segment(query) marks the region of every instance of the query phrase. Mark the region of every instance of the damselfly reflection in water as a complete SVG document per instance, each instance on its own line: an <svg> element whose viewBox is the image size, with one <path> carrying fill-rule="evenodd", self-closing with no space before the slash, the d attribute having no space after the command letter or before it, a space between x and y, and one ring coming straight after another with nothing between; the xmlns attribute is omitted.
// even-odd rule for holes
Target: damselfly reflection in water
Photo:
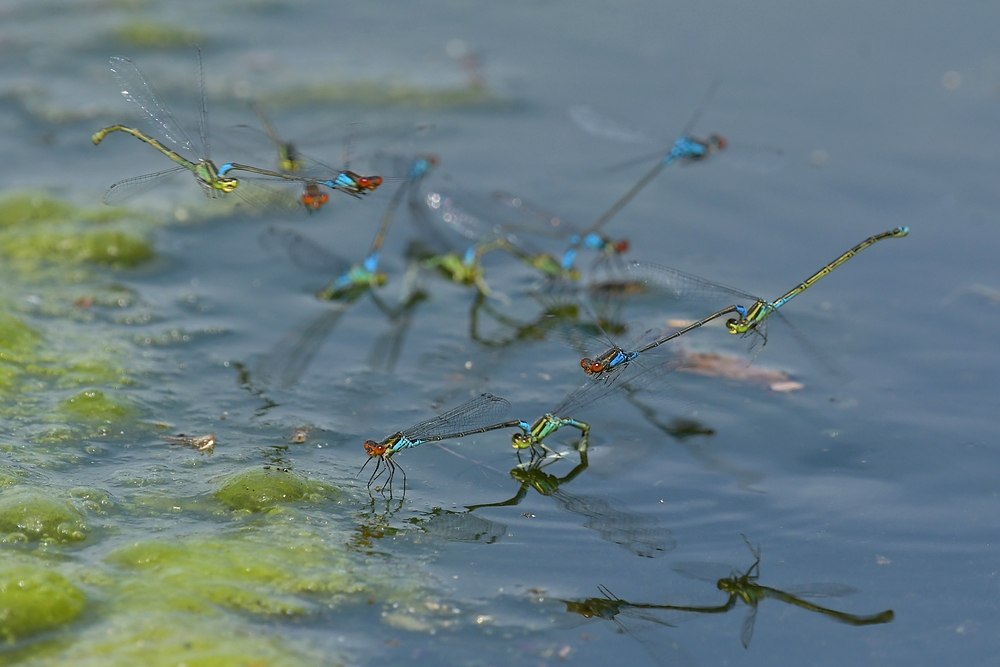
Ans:
<svg viewBox="0 0 1000 667"><path fill-rule="evenodd" d="M583 447L579 450L580 462L565 475L558 477L544 470L565 456L560 454L548 457L533 457L528 464L517 466L510 471L510 476L521 484L513 497L503 501L465 506L470 511L490 507L518 506L532 488L545 497L551 497L565 511L585 518L584 527L596 531L603 540L617 544L635 555L648 558L659 558L674 548L676 543L670 531L660 526L657 518L628 512L613 506L609 499L583 495L574 495L567 493L561 488L572 481L588 468L588 452Z"/></svg>
<svg viewBox="0 0 1000 667"><path fill-rule="evenodd" d="M654 285L675 299L718 300L732 299L737 301L690 325L635 349L627 350L615 345L593 358L585 357L579 362L585 373L597 379L611 381L634 360L642 354L725 315L734 313L738 316L726 320L728 333L751 339L751 349L759 343L758 354L767 342L767 320L772 313L781 317L778 309L864 249L886 238L901 238L908 234L908 227L899 227L868 238L822 268L790 291L772 302L759 297L672 269L634 261L625 267L625 272L640 280Z"/></svg>
<svg viewBox="0 0 1000 667"><path fill-rule="evenodd" d="M560 600L566 607L566 613L580 616L586 619L599 618L614 624L616 632L626 635L640 643L655 663L659 665L674 667L693 665L694 661L681 649L674 637L669 634L674 626L663 612L665 606L660 605L630 602L617 597L606 586L597 585L603 597L595 597L582 600Z"/></svg>
<svg viewBox="0 0 1000 667"><path fill-rule="evenodd" d="M378 186L373 179L366 179L350 172L327 174L313 178L300 177L232 162L216 166L210 156L203 74L201 70L201 53L198 49L198 72L201 100L199 120L199 143L193 141L135 64L129 58L111 57L111 68L122 95L143 112L143 118L151 134L119 124L104 128L92 135L94 145L100 144L109 133L124 132L149 145L178 165L167 170L126 179L111 186L103 199L106 203L114 205L145 191L181 171L190 171L205 194L211 198L234 194L255 212L264 212L285 217L295 217L306 212L301 199L276 186L286 183L321 185L359 197ZM252 175L235 177L236 172Z"/></svg>
<svg viewBox="0 0 1000 667"><path fill-rule="evenodd" d="M740 572L729 566L716 563L677 563L672 568L680 574L690 578L714 582L717 588L730 596L724 604L713 607L664 606L663 609L699 613L723 613L735 607L741 599L749 608L743 623L740 636L744 648L748 647L752 638L759 603L766 599L776 600L827 616L839 622L855 626L863 626L890 623L895 617L892 609L869 615L855 615L820 606L802 598L841 597L856 592L852 587L831 583L822 583L802 585L783 590L758 584L760 559L760 549L752 546L745 536L743 537L756 560L745 572Z"/></svg>
<svg viewBox="0 0 1000 667"><path fill-rule="evenodd" d="M501 429L522 426L519 420L496 422L509 411L510 403L504 399L485 393L443 414L393 434L380 441L366 440L363 444L368 457L358 474L374 459L377 463L368 483L368 489L383 473L388 476L385 484L375 490L382 492L388 487L391 498L393 479L397 470L403 474L403 494L406 487L406 475L400 466L393 461L393 456L399 452L427 443L459 438Z"/></svg>

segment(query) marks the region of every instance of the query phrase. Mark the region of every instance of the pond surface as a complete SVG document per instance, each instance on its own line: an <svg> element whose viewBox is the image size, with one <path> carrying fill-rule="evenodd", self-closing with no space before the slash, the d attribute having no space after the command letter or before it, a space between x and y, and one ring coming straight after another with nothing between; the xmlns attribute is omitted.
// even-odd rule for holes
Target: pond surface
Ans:
<svg viewBox="0 0 1000 667"><path fill-rule="evenodd" d="M995 148L1000 142L1000 52L991 47L1000 11L988 4L857 2L825 6L539 2L535 3L107 2L0 2L0 256L0 390L4 391L0 504L2 665L609 664L997 664L999 459L995 438L1000 303ZM672 267L773 299L865 237L906 224L910 235L871 247L787 305L749 368L740 341L711 326L685 336L671 351L702 362L701 372L674 372L667 385L597 403L574 415L592 426L585 457L575 450L580 433L565 428L545 441L556 452L541 470L522 469L504 431L403 451L392 499L365 488L363 440L380 439L488 391L511 401L510 417L533 422L582 382L579 338L589 311L549 318L537 271L500 252L485 257L489 299L407 260L406 248L421 232L402 207L382 254L388 282L377 294L334 304L314 298L331 276L303 273L257 243L268 228L292 229L354 262L363 258L398 180L361 202L333 192L327 208L303 221L282 221L207 201L186 176L111 209L100 198L113 181L169 167L163 157L125 134L91 145L94 130L138 119L116 90L107 58L131 56L193 132L197 108L193 41L202 44L213 158L250 152L239 124L257 124L247 101L257 99L280 130L331 164L364 167L375 152L434 153L441 161L419 192L508 190L585 226L621 196L651 164L607 169L651 148L639 138L676 139L717 78L722 83L699 117L693 134L723 133L733 149L698 164L669 166L605 228L631 242L630 258ZM710 312L649 297L627 300L612 314L634 332L702 317ZM786 595L816 583L812 603L851 617L805 608ZM580 106L618 123L580 127ZM214 435L203 451L164 438ZM718 590L732 573L748 598Z"/></svg>

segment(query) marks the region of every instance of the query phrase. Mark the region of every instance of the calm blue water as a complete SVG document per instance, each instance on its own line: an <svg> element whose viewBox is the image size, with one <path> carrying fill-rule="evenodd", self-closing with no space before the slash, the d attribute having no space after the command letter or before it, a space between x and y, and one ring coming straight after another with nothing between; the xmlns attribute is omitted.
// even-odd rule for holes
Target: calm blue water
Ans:
<svg viewBox="0 0 1000 667"><path fill-rule="evenodd" d="M788 329L776 325L754 367L784 370L806 388L785 394L736 380L676 373L674 392L641 397L660 423L691 418L715 434L673 439L624 400L579 415L593 426L588 468L547 498L530 488L519 505L475 510L490 539L460 542L467 519L423 523L429 512L509 500L519 489L507 472L518 462L502 433L447 444L464 459L429 445L398 456L409 480L404 503L370 502L356 471L363 462L362 440L383 437L485 391L509 398L516 417L533 421L581 381L577 352L556 336L494 349L469 338L473 292L424 271L417 280L430 297L415 308L394 370L374 369L369 355L392 326L367 297L350 306L292 386L241 387L237 366L257 371L330 307L311 296L324 283L268 256L255 239L273 220L244 217L164 224L155 230L156 262L107 277L134 290L153 323L91 325L129 348L137 384L120 390L173 432L213 433L220 442L212 458L147 440L104 443L102 455L72 460L45 474L48 484L104 488L126 507L154 480L170 498L208 498L218 477L248 465L278 464L350 491L342 506L307 509L310 519L336 525L341 544L364 526L390 526L358 568L397 567L448 613L426 606L399 622L380 596L326 605L295 621L222 612L242 633L271 635L332 662L482 665L599 664L997 664L998 453L994 444L1000 307L983 286L999 291L995 146L1000 142L1000 52L991 46L1000 11L990 4L840 3L828 6L627 3L221 3L7 3L0 4L0 116L3 190L46 189L88 207L117 179L166 167L164 159L124 135L93 148L88 137L101 126L134 118L109 77L108 55L131 55L178 112L193 110L190 50L130 48L108 35L126 20L155 21L200 32L217 157L224 153L224 128L253 120L242 99L250 95L272 100L272 117L289 136L356 120L388 126L433 122L437 131L416 146L442 158L425 188L508 189L585 225L637 180L643 169L605 170L644 149L581 132L566 112L580 103L665 142L675 138L715 78L723 81L695 133L721 132L735 144L782 148L785 168L765 174L729 168L722 160L665 170L607 229L633 243L630 257L671 266L774 299L864 237L904 224L912 234L873 246L785 308L796 328L825 358L817 363ZM781 589L812 582L838 582L859 592L817 603L861 616L893 608L892 624L856 628L770 599L761 602L750 648L739 643L746 606L661 627L621 615L627 634L614 623L567 613L565 603L599 596L598 584L631 603L719 605L726 599L712 584L681 578L671 565L694 561L729 563L742 572L754 561L741 535L761 546L760 583ZM308 83L403 85L438 100L469 77L445 48L461 39L476 53L492 97L484 104L391 105L376 96L349 103L274 101ZM167 510L107 516L105 529L66 556L82 568L97 566L114 547L158 535L185 536L232 530L238 520L220 512L174 517ZM388 196L361 202L338 198L322 214L289 226L349 258L363 257ZM486 260L489 283L512 300L490 306L522 322L539 317L530 270L500 255ZM385 247L386 302L400 300L409 228L402 217ZM132 201L161 211L206 205L190 183ZM113 604L60 633L67 647L114 621ZM662 309L646 302L627 308L624 318L664 327ZM145 344L145 338L183 331L192 340L172 345ZM482 317L484 335L503 338L512 332ZM336 142L313 150L337 163L343 150ZM705 351L723 337L717 331L687 345ZM287 444L292 428L311 427L306 444ZM559 477L571 473L572 455L546 470ZM548 444L567 450L577 434L562 432ZM31 468L28 453L10 460Z"/></svg>

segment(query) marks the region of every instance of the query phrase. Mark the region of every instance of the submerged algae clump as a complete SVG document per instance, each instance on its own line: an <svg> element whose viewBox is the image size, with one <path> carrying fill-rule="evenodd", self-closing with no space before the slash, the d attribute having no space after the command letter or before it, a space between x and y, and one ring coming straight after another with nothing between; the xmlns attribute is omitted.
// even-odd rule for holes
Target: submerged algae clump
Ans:
<svg viewBox="0 0 1000 667"><path fill-rule="evenodd" d="M71 642L32 645L14 655L9 663L25 667L174 667L181 665L192 667L337 667L345 664L327 653L309 652L302 642L291 642L274 633L250 630L243 621L219 616L208 617L180 612L167 613L144 609L135 609L130 613L116 615L105 621L87 627Z"/></svg>
<svg viewBox="0 0 1000 667"><path fill-rule="evenodd" d="M41 339L41 335L18 318L9 314L0 312L0 361L19 361L25 356L33 352Z"/></svg>
<svg viewBox="0 0 1000 667"><path fill-rule="evenodd" d="M9 237L0 240L0 249L8 256L15 259L25 259L64 263L90 263L122 268L132 268L153 257L153 248L147 241L129 233L117 230L87 230L82 232L52 229L34 233Z"/></svg>
<svg viewBox="0 0 1000 667"><path fill-rule="evenodd" d="M102 224L135 216L127 210L112 208L89 210L78 207L44 193L28 192L8 196L0 200L0 249L9 258L65 264L89 263L117 267L134 267L153 257L152 245L139 235L119 229L81 227L80 223Z"/></svg>
<svg viewBox="0 0 1000 667"><path fill-rule="evenodd" d="M329 604L332 596L358 594L366 590L345 553L324 545L322 539L314 535L303 536L299 530L294 534L283 533L282 540L267 532L235 534L219 537L196 536L172 541L152 540L122 547L108 556L106 562L138 575L121 579L124 597L141 604L144 609L181 610L209 615L219 607L243 613L284 616L305 614L313 610L315 605L309 598L320 594L320 604Z"/></svg>
<svg viewBox="0 0 1000 667"><path fill-rule="evenodd" d="M324 487L296 473L284 468L255 466L235 473L227 478L223 484L214 494L215 499L231 509L258 512L269 508L279 503L293 502L323 495Z"/></svg>
<svg viewBox="0 0 1000 667"><path fill-rule="evenodd" d="M111 399L100 390L90 389L81 392L63 401L60 405L60 412L69 418L77 421L106 423L110 424L134 419L135 411L130 405Z"/></svg>
<svg viewBox="0 0 1000 667"><path fill-rule="evenodd" d="M167 24L151 22L127 22L113 31L113 36L128 46L136 48L162 49L177 48L188 48L191 44L204 43L204 36L198 32Z"/></svg>
<svg viewBox="0 0 1000 667"><path fill-rule="evenodd" d="M0 533L5 533L4 542L46 541L59 542L76 542L84 540L89 529L81 512L65 502L56 499L41 489L21 486L16 486L0 493Z"/></svg>
<svg viewBox="0 0 1000 667"><path fill-rule="evenodd" d="M78 617L84 608L85 596L79 589L59 574L31 565L0 566L0 634L8 643L66 624Z"/></svg>
<svg viewBox="0 0 1000 667"><path fill-rule="evenodd" d="M14 193L0 199L0 228L5 228L28 225L37 226L43 223L62 223L80 220L101 223L129 217L132 213L122 208L108 208L92 210L82 209L43 192L29 192Z"/></svg>

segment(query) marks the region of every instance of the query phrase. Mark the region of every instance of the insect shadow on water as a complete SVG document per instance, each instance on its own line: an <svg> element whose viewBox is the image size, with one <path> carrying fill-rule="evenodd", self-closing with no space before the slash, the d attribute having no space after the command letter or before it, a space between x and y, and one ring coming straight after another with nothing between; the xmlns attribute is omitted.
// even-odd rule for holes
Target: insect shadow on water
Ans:
<svg viewBox="0 0 1000 667"><path fill-rule="evenodd" d="M380 370L387 373L392 373L398 363L406 336L412 324L417 308L429 298L429 294L416 283L419 267L412 263L404 279L404 286L396 305L388 306L375 292L370 293L372 301L386 318L390 326L388 330L379 335L372 347L368 357L368 365L373 370Z"/></svg>
<svg viewBox="0 0 1000 667"><path fill-rule="evenodd" d="M513 468L510 472L511 477L521 484L515 496L503 501L465 506L470 511L490 507L517 506L532 488L542 495L553 498L564 511L583 517L584 527L596 531L603 540L614 543L638 556L649 558L662 557L677 545L669 529L661 527L655 517L632 513L616 508L607 500L593 496L571 495L560 488L574 479L589 467L586 449L579 451L580 461L570 472L561 477L545 472L545 468L558 460L560 456L535 458L526 465Z"/></svg>
<svg viewBox="0 0 1000 667"><path fill-rule="evenodd" d="M864 626L888 623L895 619L892 609L869 615L854 615L824 607L802 598L841 597L856 592L852 587L833 583L820 583L801 585L782 590L757 583L760 573L759 567L761 558L759 547L754 547L744 535L744 540L756 560L744 573L729 566L717 563L676 563L672 569L686 577L715 583L716 587L728 595L728 600L722 605L710 607L663 606L664 609L697 613L724 613L735 607L737 601L743 601L749 608L741 628L740 639L744 648L748 648L753 634L759 603L767 599L775 600L821 614L845 624L856 626Z"/></svg>
<svg viewBox="0 0 1000 667"><path fill-rule="evenodd" d="M324 291L335 290L335 299L332 305L302 327L294 329L281 338L277 344L257 362L254 371L259 381L265 385L277 378L281 386L288 387L296 383L324 342L341 319L357 300L366 295L370 296L378 309L390 320L391 328L388 339L379 339L370 362L382 364L390 371L394 366L415 309L427 296L424 292L407 281L408 293L404 292L405 300L397 307L389 307L377 295L374 288L385 283L385 274L365 271L364 275L357 274L345 281L337 279ZM307 238L291 230L270 228L260 236L261 245L270 253L289 260L298 268L306 272L344 276L350 267L349 263Z"/></svg>
<svg viewBox="0 0 1000 667"><path fill-rule="evenodd" d="M676 418L668 422L661 421L653 407L639 400L636 392L626 389L626 400L634 406L648 423L673 439L707 470L730 475L737 480L740 488L760 493L760 491L752 486L763 480L764 475L757 471L746 469L724 460L701 445L701 438L708 438L716 434L713 429L697 421L686 418Z"/></svg>
<svg viewBox="0 0 1000 667"><path fill-rule="evenodd" d="M459 512L447 510L440 508L434 508L420 516L408 519L409 523L416 525L429 534L449 541L468 542L487 544L492 544L500 540L507 533L507 527L504 523L494 522L467 512Z"/></svg>

